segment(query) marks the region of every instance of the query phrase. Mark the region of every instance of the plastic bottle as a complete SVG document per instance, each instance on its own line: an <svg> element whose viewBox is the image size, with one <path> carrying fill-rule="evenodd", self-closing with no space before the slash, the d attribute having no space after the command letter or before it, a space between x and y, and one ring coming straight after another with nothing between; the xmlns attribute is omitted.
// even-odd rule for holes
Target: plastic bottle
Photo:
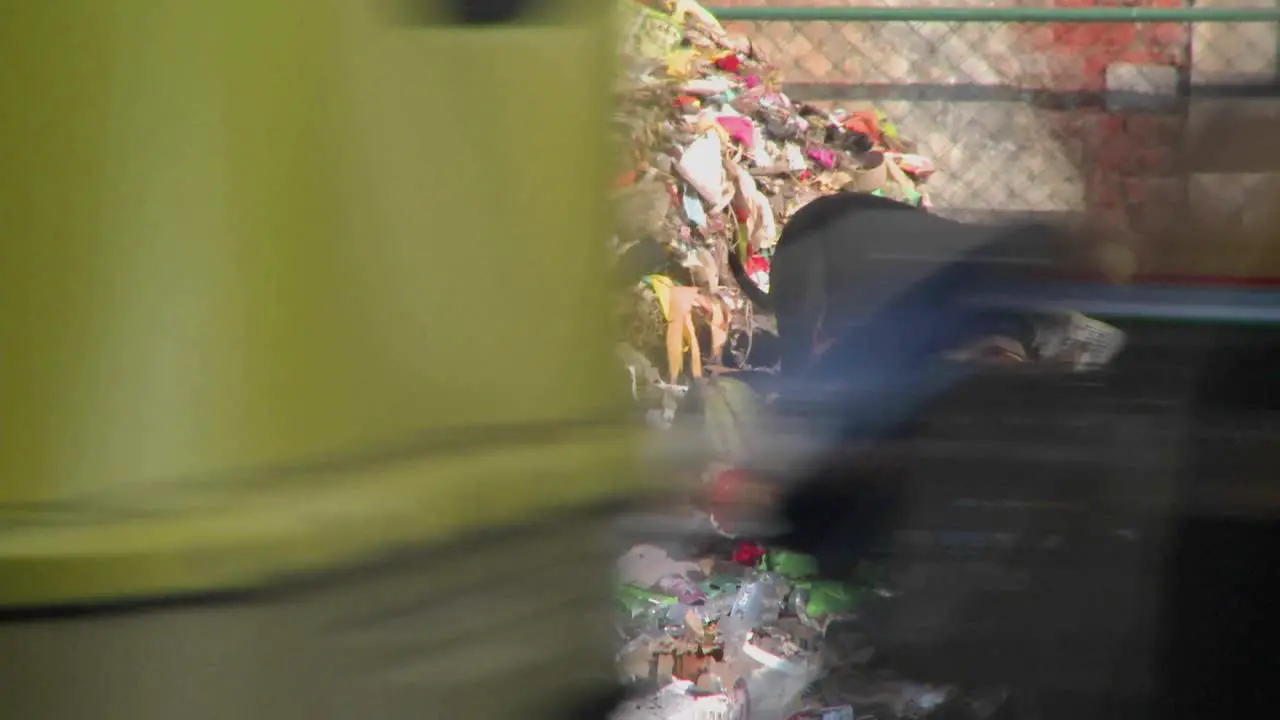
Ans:
<svg viewBox="0 0 1280 720"><path fill-rule="evenodd" d="M720 625L720 633L728 650L738 647L745 639L748 632L757 627L775 622L780 617L783 600L783 593L780 580L774 573L761 573L753 579L742 585L730 610L728 616L722 619Z"/></svg>
<svg viewBox="0 0 1280 720"><path fill-rule="evenodd" d="M702 620L704 624L712 622L722 623L728 617L736 598L736 594L729 593L711 597L702 604L693 608Z"/></svg>

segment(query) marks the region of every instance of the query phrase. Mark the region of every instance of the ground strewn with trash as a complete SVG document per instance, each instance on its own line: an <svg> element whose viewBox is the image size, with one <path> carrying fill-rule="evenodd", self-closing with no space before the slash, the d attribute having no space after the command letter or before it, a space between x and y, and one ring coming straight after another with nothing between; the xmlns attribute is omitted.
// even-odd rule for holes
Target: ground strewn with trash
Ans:
<svg viewBox="0 0 1280 720"><path fill-rule="evenodd" d="M891 591L881 586L872 568L855 582L843 583L816 580L813 558L740 541L724 555L682 559L655 545L637 545L619 560L619 630L626 642L617 656L622 680L643 692L625 703L613 717L640 720L655 718L820 718L828 720L920 718L939 717L989 718L1006 698L1002 688L962 688L914 682L881 665L873 649L861 641L859 611L869 602L892 602Z"/></svg>
<svg viewBox="0 0 1280 720"><path fill-rule="evenodd" d="M633 395L648 407L652 425L669 427L688 381L724 367L735 369L771 367L769 319L756 315L725 276L728 253L738 253L754 280L767 289L770 252L787 217L814 198L837 191L868 192L927 207L926 180L935 170L929 159L914 155L889 118L878 112L831 113L791 101L780 90L776 69L744 38L731 36L697 3L620 1L621 67L614 127L622 156L614 190L619 222L613 245L622 273L643 279L621 300L619 353L630 374ZM818 581L812 558L727 539L721 552L681 558L656 545L637 545L619 560L619 670L625 682L649 692L623 705L617 718L797 717L830 719L923 717L950 703L969 702L956 689L912 683L875 666L872 649L858 644L858 609L870 598L887 594L870 576L851 584ZM705 394L705 402L750 405L749 391L729 383L726 392ZM730 459L739 428L724 427L713 454ZM748 418L755 410L741 407L729 414ZM707 407L707 418L725 415Z"/></svg>
<svg viewBox="0 0 1280 720"><path fill-rule="evenodd" d="M619 673L640 694L619 708L616 719L821 718L825 720L993 717L1006 698L1003 689L935 686L896 676L862 637L867 607L893 601L893 593L869 566L854 583L819 581L813 558L754 543L750 520L734 516L734 506L767 507L769 490L739 470L757 423L768 421L767 403L731 372L776 372L778 339L771 318L755 310L729 275L728 258L735 253L755 284L768 291L771 253L787 220L809 201L834 192L870 193L926 208L933 161L917 154L886 115L874 109L831 112L789 100L774 66L746 38L733 36L693 0L618 0L620 63L613 128L620 158L613 190L618 222L611 244L624 285L618 303L618 357L628 372L632 395L653 428L672 428L687 398L697 397L694 422L700 431L696 475L700 475L702 542L636 544L618 562ZM1078 368L1110 361L1124 338L1116 329L1073 312L1037 317L1034 347L987 343L982 352L996 351L999 360L1055 359Z"/></svg>

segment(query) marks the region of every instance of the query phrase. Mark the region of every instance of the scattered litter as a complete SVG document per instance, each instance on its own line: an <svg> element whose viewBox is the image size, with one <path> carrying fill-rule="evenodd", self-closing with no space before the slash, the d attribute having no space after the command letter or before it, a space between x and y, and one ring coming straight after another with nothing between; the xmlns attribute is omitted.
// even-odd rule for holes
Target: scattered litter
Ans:
<svg viewBox="0 0 1280 720"><path fill-rule="evenodd" d="M619 676L632 686L653 688L647 698L627 703L615 718L723 717L847 720L854 717L899 720L931 718L947 708L962 708L971 716L988 716L1006 697L999 689L966 694L953 687L913 682L867 664L872 652L859 633L858 610L875 589L874 569L854 583L817 581L814 558L743 541L716 554L686 557L654 545L637 545L619 560L622 627L627 634L618 653Z"/></svg>
<svg viewBox="0 0 1280 720"><path fill-rule="evenodd" d="M618 672L625 682L650 692L617 708L617 719L684 718L690 720L893 720L938 717L952 709L969 719L990 717L1008 696L1002 688L974 690L917 683L878 666L876 650L865 642L861 615L871 597L893 602L894 593L876 580L874 567L855 583L818 580L816 559L762 545L772 521L756 511L774 505L774 489L746 471L753 439L769 421L769 376L778 369L775 319L755 309L727 278L729 256L737 255L750 278L767 292L774 245L790 216L825 193L852 192L878 195L929 208L928 181L942 169L901 136L893 121L877 108L827 111L786 97L776 68L751 42L730 35L694 0L619 0L622 52L613 125L621 156L614 183L618 220L611 244L630 289L620 301L617 354L643 418L654 428L676 428L678 411L701 421L697 443L708 461L690 474L702 478L699 517L722 536L715 552L639 544L618 560ZM963 361L1050 361L1081 370L1108 363L1125 341L1121 331L1075 312L1036 317L1034 338L978 337L948 354Z"/></svg>
<svg viewBox="0 0 1280 720"><path fill-rule="evenodd" d="M648 697L623 703L614 713L612 717L616 720L700 720L697 712L698 698L691 692L694 684L686 682L673 682Z"/></svg>

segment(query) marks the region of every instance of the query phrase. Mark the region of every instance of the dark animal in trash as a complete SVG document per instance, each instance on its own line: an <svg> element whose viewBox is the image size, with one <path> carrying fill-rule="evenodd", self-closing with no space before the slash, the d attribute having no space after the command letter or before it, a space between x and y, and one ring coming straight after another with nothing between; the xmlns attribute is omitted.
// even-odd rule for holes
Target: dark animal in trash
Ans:
<svg viewBox="0 0 1280 720"><path fill-rule="evenodd" d="M974 366L946 359L950 352L988 338L1002 338L1000 357L1023 360L1034 344L1035 327L1025 306L1042 286L1038 274L1089 258L1069 232L1049 224L980 225L943 218L901 203L873 196L845 193L818 199L798 212L785 227L775 250L768 294L753 283L737 258L730 257L730 268L746 296L776 317L780 340L781 374L775 406L780 413L804 417L816 443L837 448L874 446L910 435L913 418L932 400L967 377ZM825 567L855 564L892 523L897 505L893 469L861 464L853 468L841 457L806 468L782 508L793 530L784 544L817 555ZM1007 295L1007 306L986 306L973 302L988 293Z"/></svg>
<svg viewBox="0 0 1280 720"><path fill-rule="evenodd" d="M1018 342L1029 339L1029 325L1010 313L968 311L960 303L971 295L1019 278L1019 272L1052 265L1068 254L1070 239L1063 231L1048 225L1026 225L1006 228L963 223L934 215L910 205L872 195L844 193L819 198L804 207L785 225L772 259L769 292L765 292L749 278L741 259L730 253L729 267L744 294L761 309L775 314L779 331L781 370L786 376L810 375L819 366L838 371L840 349L866 340L883 350L935 352L961 345L983 335L1012 333ZM867 337L872 327L878 336Z"/></svg>

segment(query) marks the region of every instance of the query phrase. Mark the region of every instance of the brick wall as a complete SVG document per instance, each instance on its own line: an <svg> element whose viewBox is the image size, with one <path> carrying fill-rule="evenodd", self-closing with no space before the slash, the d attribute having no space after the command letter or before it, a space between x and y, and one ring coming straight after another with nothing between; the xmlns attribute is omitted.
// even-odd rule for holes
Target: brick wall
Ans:
<svg viewBox="0 0 1280 720"><path fill-rule="evenodd" d="M988 24L818 23L732 23L729 30L748 35L810 99L814 92L840 95L840 85L865 84L911 86L960 84L982 89L1002 87L1027 91L1027 99L879 101L941 166L934 197L943 206L1020 210L1081 211L1142 229L1162 215L1150 211L1152 198L1185 193L1185 183L1172 178L1170 162L1184 127L1184 115L1174 107L1108 100L1107 90L1127 90L1138 94L1124 97L1146 101L1148 93L1167 93L1188 74L1192 32L1181 24ZM1184 0L1008 0L979 3L985 7L1014 4L1058 7L1119 6L1175 7ZM867 0L716 0L709 5L828 6L866 4ZM893 6L953 5L945 0L880 0ZM847 98L832 104L851 105Z"/></svg>
<svg viewBox="0 0 1280 720"><path fill-rule="evenodd" d="M1185 179L1176 176L1172 166L1184 132L1185 114L1176 106L1143 106L1142 102L1111 101L1105 93L1176 94L1189 69L1191 38L1189 26L1175 23L1135 24L1079 24L1059 23L1035 29L1040 51L1051 56L1055 79L1062 85L1080 84L1081 89L1103 93L1102 106L1063 114L1054 119L1064 140L1079 142L1086 189L1086 206L1092 216L1141 231L1155 230L1167 213L1160 210L1186 193ZM1067 8L1102 6L1179 7L1186 5L1185 0L1144 0L1124 2L1116 0L1056 0L1055 6Z"/></svg>

